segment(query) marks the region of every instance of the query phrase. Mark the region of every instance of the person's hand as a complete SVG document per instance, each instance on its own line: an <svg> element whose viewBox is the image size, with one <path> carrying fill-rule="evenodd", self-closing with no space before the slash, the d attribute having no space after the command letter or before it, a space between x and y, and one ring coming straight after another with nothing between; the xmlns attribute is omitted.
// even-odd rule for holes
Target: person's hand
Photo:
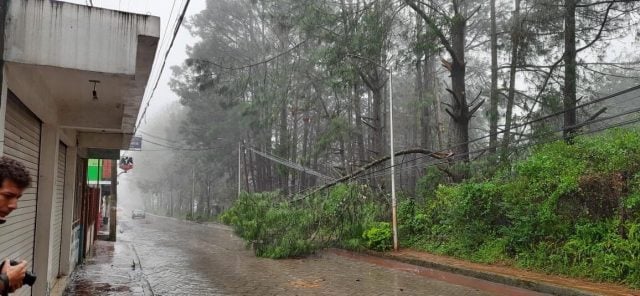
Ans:
<svg viewBox="0 0 640 296"><path fill-rule="evenodd" d="M1 272L6 274L9 281L9 292L13 292L22 287L23 283L23 279L24 279L27 268L27 262L25 261L20 262L18 265L12 266L10 264L10 260L6 259Z"/></svg>

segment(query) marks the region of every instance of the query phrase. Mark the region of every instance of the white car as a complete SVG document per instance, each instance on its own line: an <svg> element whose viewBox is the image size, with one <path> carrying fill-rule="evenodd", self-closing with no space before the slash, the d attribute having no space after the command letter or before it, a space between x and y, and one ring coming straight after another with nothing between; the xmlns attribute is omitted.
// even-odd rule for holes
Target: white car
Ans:
<svg viewBox="0 0 640 296"><path fill-rule="evenodd" d="M145 213L144 211L139 209L136 209L132 211L132 219L140 218L144 219L145 217Z"/></svg>

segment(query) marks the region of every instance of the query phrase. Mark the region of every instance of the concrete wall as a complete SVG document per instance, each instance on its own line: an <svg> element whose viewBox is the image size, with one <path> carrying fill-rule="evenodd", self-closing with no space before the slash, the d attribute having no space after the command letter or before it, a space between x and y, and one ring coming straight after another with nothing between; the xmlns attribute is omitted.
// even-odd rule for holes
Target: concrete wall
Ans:
<svg viewBox="0 0 640 296"><path fill-rule="evenodd" d="M138 36L160 36L160 21L158 17L131 14L55 1L35 0L10 1L6 25L5 60L20 63L68 68L107 73L136 75L136 54L138 47Z"/></svg>

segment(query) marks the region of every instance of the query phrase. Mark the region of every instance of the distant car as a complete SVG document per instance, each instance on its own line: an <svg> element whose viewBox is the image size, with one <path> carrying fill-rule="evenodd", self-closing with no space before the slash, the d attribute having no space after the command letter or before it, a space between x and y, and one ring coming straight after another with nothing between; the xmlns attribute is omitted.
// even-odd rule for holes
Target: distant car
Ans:
<svg viewBox="0 0 640 296"><path fill-rule="evenodd" d="M144 211L139 209L136 209L132 211L132 219L140 218L145 219L145 213Z"/></svg>

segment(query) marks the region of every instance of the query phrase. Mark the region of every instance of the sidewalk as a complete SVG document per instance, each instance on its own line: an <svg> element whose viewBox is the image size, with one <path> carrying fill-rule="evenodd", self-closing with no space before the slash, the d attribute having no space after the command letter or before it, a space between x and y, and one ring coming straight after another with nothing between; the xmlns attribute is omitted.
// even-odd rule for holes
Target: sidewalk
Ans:
<svg viewBox="0 0 640 296"><path fill-rule="evenodd" d="M141 296L152 295L150 288L140 268L140 263L135 250L131 244L121 241L113 242L97 240L90 254L82 265L77 268L72 275L66 288L63 295L71 295L82 296L86 295Z"/></svg>
<svg viewBox="0 0 640 296"><path fill-rule="evenodd" d="M543 274L510 267L479 264L444 256L440 256L408 249L404 249L397 252L380 253L376 252L366 252L370 255L394 260L428 268L450 272L489 281L555 295L582 296L604 295L627 296L640 295L640 290L635 290L619 285L607 283L598 283L577 279Z"/></svg>

